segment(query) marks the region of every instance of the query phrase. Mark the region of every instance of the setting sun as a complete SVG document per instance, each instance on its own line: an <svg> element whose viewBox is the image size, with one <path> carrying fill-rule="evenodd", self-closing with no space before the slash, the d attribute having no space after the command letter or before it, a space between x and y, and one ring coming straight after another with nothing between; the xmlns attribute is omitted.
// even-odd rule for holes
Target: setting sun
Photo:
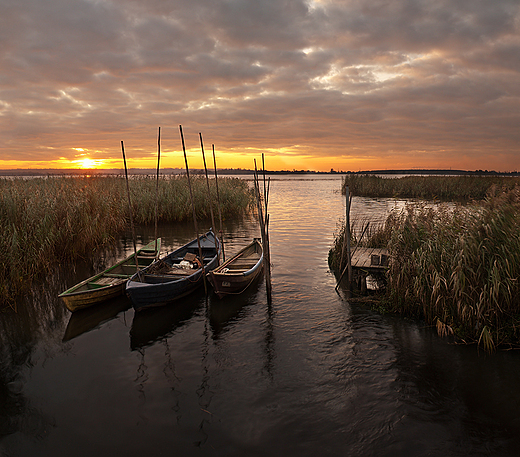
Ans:
<svg viewBox="0 0 520 457"><path fill-rule="evenodd" d="M86 158L81 161L81 167L87 169L94 168L95 162L92 160L88 158Z"/></svg>
<svg viewBox="0 0 520 457"><path fill-rule="evenodd" d="M100 161L91 159L87 157L77 161L78 165L83 169L91 169L99 167Z"/></svg>

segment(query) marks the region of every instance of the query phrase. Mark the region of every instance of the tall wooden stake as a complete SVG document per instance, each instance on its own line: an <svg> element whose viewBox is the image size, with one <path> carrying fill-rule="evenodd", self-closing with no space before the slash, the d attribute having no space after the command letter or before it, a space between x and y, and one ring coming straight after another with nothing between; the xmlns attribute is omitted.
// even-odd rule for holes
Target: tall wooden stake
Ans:
<svg viewBox="0 0 520 457"><path fill-rule="evenodd" d="M347 248L347 242L350 246L350 224L349 220L350 208L352 200L352 196L350 194L348 185L346 187L346 220L345 225L344 236L339 265L339 268L342 269L343 267L343 260L344 260ZM348 259L345 267L341 276L342 277L348 266ZM340 279L337 283L339 284Z"/></svg>
<svg viewBox="0 0 520 457"><path fill-rule="evenodd" d="M182 125L179 125L183 151L185 160L187 178L190 195L192 206L193 216L196 235L198 244L199 256L202 263L202 274L205 292L207 295L207 287L205 273L204 262L204 258L203 258L198 229L194 198L189 174L189 170L186 151L185 147L185 143L183 134Z"/></svg>
<svg viewBox="0 0 520 457"><path fill-rule="evenodd" d="M351 239L350 224L350 215L351 199L349 189L347 185L346 192L347 190L346 205L346 220L347 252L347 262L348 274L347 272L349 286L349 290L351 290L352 284L352 276L351 253L351 248L350 243Z"/></svg>
<svg viewBox="0 0 520 457"><path fill-rule="evenodd" d="M211 200L211 194L208 174L205 156L202 135L199 131L199 135L204 166L207 186L209 203L210 207L210 211L212 224L213 229L216 230L213 210L213 206ZM220 257L218 247L218 241L216 236L215 238L215 247L217 251L218 260L220 264Z"/></svg>
<svg viewBox="0 0 520 457"><path fill-rule="evenodd" d="M340 261L340 268L342 267L343 259L345 255L345 251L346 249L347 263L345 269L341 275L338 281L336 288L337 288L346 270L348 274L347 273L349 287L349 291L351 290L352 282L351 252L350 245L351 232L350 231L350 210L352 198L350 194L349 188L350 187L346 186L346 216L344 238L342 253Z"/></svg>
<svg viewBox="0 0 520 457"><path fill-rule="evenodd" d="M215 150L214 144L212 144L213 159L214 165L215 182L216 188L217 200L219 215L219 221L220 227L219 225L220 238L222 249L223 261L225 261L224 236L223 235L222 216L220 199L218 183L217 165L216 161Z"/></svg>
<svg viewBox="0 0 520 457"><path fill-rule="evenodd" d="M157 166L156 189L155 213L155 258L158 259L159 257L157 238L158 238L158 204L159 182L160 158L160 148L161 130L161 126L158 129L158 155Z"/></svg>
<svg viewBox="0 0 520 457"><path fill-rule="evenodd" d="M352 259L357 250L362 239L364 235L369 227L369 222L367 222L360 236L356 246L350 256L350 259ZM348 261L342 272L337 282L335 289L337 290L340 284L340 283L348 269L350 264L350 268L351 267L351 263L349 264ZM341 268L341 264L340 262L340 266Z"/></svg>
<svg viewBox="0 0 520 457"><path fill-rule="evenodd" d="M129 185L128 175L123 141L121 141L121 145L124 164L127 191L129 210L129 214L131 226L132 235L134 252L134 256L136 268L136 271L139 272L139 267L137 255L136 240L135 230L133 222L132 208L131 201Z"/></svg>
<svg viewBox="0 0 520 457"><path fill-rule="evenodd" d="M269 241L267 237L266 222L268 222L268 217L264 218L262 204L262 197L260 192L260 188L257 167L255 158L255 171L254 180L255 190L257 201L257 205L259 216L260 227L261 231L262 243L264 251L264 269L266 284L266 289L268 302L271 303L271 295L272 287L271 283L270 266L270 254L268 245Z"/></svg>
<svg viewBox="0 0 520 457"><path fill-rule="evenodd" d="M266 186L266 177L265 162L264 153L262 153L262 160L263 182L264 196L265 220L264 224L265 236L266 241L264 249L266 250L266 254L267 266L269 270L269 289L271 292L271 280L270 269L271 265L270 260L270 249L269 228L269 224L268 203L269 199L270 177Z"/></svg>

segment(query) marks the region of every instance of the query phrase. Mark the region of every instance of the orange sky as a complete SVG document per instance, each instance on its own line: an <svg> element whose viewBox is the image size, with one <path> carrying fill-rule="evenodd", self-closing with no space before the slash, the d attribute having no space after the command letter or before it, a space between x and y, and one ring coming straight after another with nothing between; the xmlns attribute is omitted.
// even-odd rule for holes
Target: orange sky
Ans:
<svg viewBox="0 0 520 457"><path fill-rule="evenodd" d="M350 170L420 168L486 169L511 172L520 168L520 5L517 0L486 1L482 0L381 0L373 3L354 0L250 0L178 2L123 0L22 0L0 5L0 169L37 168L123 167L120 144L123 139L129 167L155 168L158 126L162 127L162 167L184 167L178 124L183 124L190 168L202 167L198 132L203 134L208 161L212 163L211 144L215 144L219 168L253 168L264 152L268 169Z"/></svg>

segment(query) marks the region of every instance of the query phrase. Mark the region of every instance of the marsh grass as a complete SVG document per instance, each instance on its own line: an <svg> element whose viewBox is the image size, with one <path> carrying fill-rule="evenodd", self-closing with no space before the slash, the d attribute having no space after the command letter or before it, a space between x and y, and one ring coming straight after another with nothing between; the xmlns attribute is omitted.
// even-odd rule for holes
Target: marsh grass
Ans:
<svg viewBox="0 0 520 457"><path fill-rule="evenodd" d="M475 342L489 351L503 345L519 345L520 339L520 190L516 188L487 198L479 204L463 205L443 205L427 208L418 204L409 206L403 211L390 214L385 224L376 230L375 237L378 244L389 248L391 259L384 305L390 311L421 318L436 328L440 335L455 335L460 341ZM329 262L337 259L338 253L329 253ZM338 237L332 249L337 249L343 242Z"/></svg>
<svg viewBox="0 0 520 457"><path fill-rule="evenodd" d="M101 246L112 241L128 227L128 204L125 181L122 177L52 177L32 179L0 179L0 286L0 309L13 302L16 295L30 287L32 281L47 274L57 263L91 255ZM193 214L185 176L162 177L159 183L159 209L158 220L162 222L176 222L192 220ZM219 183L223 218L235 218L244 214L252 208L253 197L247 183L237 178L220 178ZM156 180L152 177L141 177L130 180L133 217L137 224L150 224L154 222L155 210ZM198 218L209 219L209 200L216 206L216 193L213 179L210 187L211 195L208 199L205 178L195 177L192 181Z"/></svg>
<svg viewBox="0 0 520 457"><path fill-rule="evenodd" d="M407 176L392 178L367 175L347 174L343 180L342 191L345 195L345 187L348 186L352 195L379 198L416 198L433 200L466 202L472 200L482 200L499 191L510 191L520 182L519 178L513 177L487 176Z"/></svg>
<svg viewBox="0 0 520 457"><path fill-rule="evenodd" d="M186 176L162 176L159 181L158 204L158 221L171 222L191 221L193 217L190 195ZM219 193L223 219L240 217L252 208L254 203L253 194L246 181L239 178L219 178ZM132 205L134 217L138 224L150 224L154 223L155 213L156 183L155 178L145 177L135 177L130 183ZM198 220L210 220L210 201L213 206L214 214L218 214L216 189L214 179L210 179L210 196L208 197L206 178L201 175L194 175L190 177Z"/></svg>

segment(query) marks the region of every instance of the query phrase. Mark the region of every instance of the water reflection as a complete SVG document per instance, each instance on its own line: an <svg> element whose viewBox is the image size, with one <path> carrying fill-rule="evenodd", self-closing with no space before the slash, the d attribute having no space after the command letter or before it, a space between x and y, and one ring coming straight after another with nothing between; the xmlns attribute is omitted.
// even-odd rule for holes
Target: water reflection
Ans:
<svg viewBox="0 0 520 457"><path fill-rule="evenodd" d="M209 320L212 332L212 336L215 340L219 338L239 319L247 312L248 307L258 303L258 293L260 286L264 287L263 281L257 280L241 294L237 295L229 295L222 299L213 294L210 295L209 314Z"/></svg>
<svg viewBox="0 0 520 457"><path fill-rule="evenodd" d="M520 450L520 420L517 415L520 404L520 393L516 387L520 378L520 365L517 354L504 352L491 355L478 352L474 346L460 346L446 340L440 340L434 329L422 327L418 324L406 325L396 318L388 318L393 330L397 344L395 365L398 375L394 384L407 415L401 422L396 434L409 430L408 434L416 432L416 446L424 449L430 442L418 437L421 430L428 424L437 424L438 452L452 450L454 455L517 455Z"/></svg>
<svg viewBox="0 0 520 457"><path fill-rule="evenodd" d="M162 306L139 312L134 314L132 325L130 332L130 346L132 350L141 349L154 344L155 342L164 340L170 337L178 328L187 323L197 310L199 309L202 291L196 291L192 295L169 306Z"/></svg>
<svg viewBox="0 0 520 457"><path fill-rule="evenodd" d="M62 456L167 454L196 455L255 456L277 454L302 457L320 455L392 456L411 455L517 455L520 450L519 395L520 364L518 353L481 354L472 347L458 347L438 338L433 329L423 328L420 323L378 314L367 306L347 301L335 292L335 277L328 271L327 254L338 219L344 217L344 198L337 191L341 180L277 180L271 184L271 250L273 258L273 302L267 304L263 279L243 296L220 300L199 290L197 294L175 304L136 314L123 302L108 304L109 315L97 316L99 309L75 319L57 299L57 294L115 257L127 255L133 244L128 235L99 259L64 267L52 284L15 312L0 316L0 454L16 456L49 455ZM225 226L228 253L236 252L258 233L257 224L247 220ZM191 224L158 228L166 250L172 250L194 237ZM391 201L364 202L354 199L355 216L382 214L395 204ZM138 228L141 245L154 238L154 228Z"/></svg>
<svg viewBox="0 0 520 457"><path fill-rule="evenodd" d="M123 295L115 299L103 302L87 308L81 309L71 314L63 338L64 343L78 336L97 328L107 322L117 317L119 313L127 310L131 307L131 303L127 297Z"/></svg>
<svg viewBox="0 0 520 457"><path fill-rule="evenodd" d="M56 306L56 299L52 292L59 286L59 281L51 276L44 284L33 287L31 295L18 299L15 307L16 312L2 312L0 320L0 443L5 437L21 433L25 435L43 439L55 425L55 421L53 417L46 413L31 400L25 393L25 385L28 379L28 374L36 364L37 353L42 346L46 348L46 357L52 358L62 351L56 346L65 325L67 314L65 309Z"/></svg>

